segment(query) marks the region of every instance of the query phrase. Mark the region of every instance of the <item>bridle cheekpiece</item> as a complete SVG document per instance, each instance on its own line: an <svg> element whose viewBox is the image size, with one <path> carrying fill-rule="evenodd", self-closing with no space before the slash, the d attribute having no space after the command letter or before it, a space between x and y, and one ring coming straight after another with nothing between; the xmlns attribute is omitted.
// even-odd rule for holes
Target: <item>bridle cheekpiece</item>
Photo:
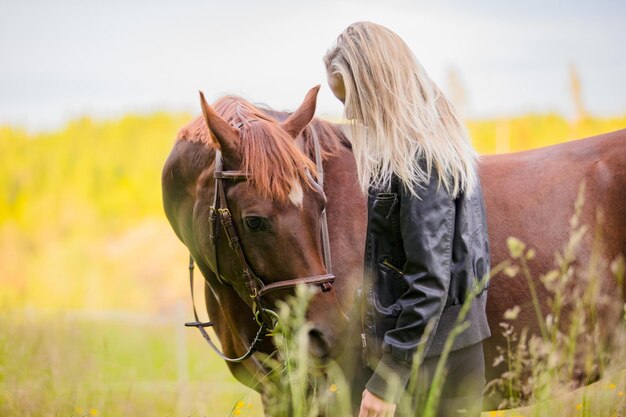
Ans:
<svg viewBox="0 0 626 417"><path fill-rule="evenodd" d="M302 277L265 284L250 266L243 251L240 239L237 233L229 207L224 188L224 181L247 181L250 177L250 173L234 170L224 171L221 152L216 149L214 177L215 182L213 203L210 209L210 235L215 263L215 275L220 283L227 286L233 286L223 280L220 274L219 261L217 252L219 235L222 229L228 241L230 249L234 252L241 271L241 277L252 301L253 312L259 328L254 339L246 353L239 357L233 358L226 356L213 342L205 329L214 326L213 322L201 322L196 311L193 286L194 272L194 258L189 256L189 274L194 317L196 321L187 323L184 326L198 328L204 338L216 353L224 360L230 362L241 362L249 358L260 346L268 332L276 326L278 319L278 314L268 308L264 307L263 297L272 292L294 288L299 285L308 285L319 286L322 292L331 291L335 277L332 272L327 220L325 209L321 215L321 232L325 265L327 274ZM315 131L311 129L314 142L318 180L316 182L309 174L309 180L314 182L323 193L323 168L319 141Z"/></svg>

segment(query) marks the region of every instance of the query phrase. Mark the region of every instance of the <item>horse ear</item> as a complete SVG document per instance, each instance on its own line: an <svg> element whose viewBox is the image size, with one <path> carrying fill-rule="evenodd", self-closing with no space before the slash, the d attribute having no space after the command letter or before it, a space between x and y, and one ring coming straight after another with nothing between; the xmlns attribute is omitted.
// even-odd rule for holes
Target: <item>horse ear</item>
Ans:
<svg viewBox="0 0 626 417"><path fill-rule="evenodd" d="M234 161L239 160L238 147L239 135L238 130L233 127L219 116L215 112L207 102L202 91L199 92L202 111L205 121L209 130L209 133L213 142L222 152L224 156Z"/></svg>
<svg viewBox="0 0 626 417"><path fill-rule="evenodd" d="M294 112L282 123L281 127L291 135L295 140L300 134L313 118L315 112L317 95L321 85L317 85L308 92L303 102L298 109Z"/></svg>

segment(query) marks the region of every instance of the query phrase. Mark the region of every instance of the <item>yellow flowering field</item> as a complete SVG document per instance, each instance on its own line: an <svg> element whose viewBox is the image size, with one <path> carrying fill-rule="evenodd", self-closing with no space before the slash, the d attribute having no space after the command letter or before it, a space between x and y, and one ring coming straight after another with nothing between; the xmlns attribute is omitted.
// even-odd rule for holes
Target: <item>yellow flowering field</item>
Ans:
<svg viewBox="0 0 626 417"><path fill-rule="evenodd" d="M13 126L0 126L0 392L0 416L88 416L153 415L158 416L261 415L259 398L237 382L196 333L181 326L190 316L186 271L186 251L171 231L161 210L160 173L178 128L191 119L193 115L160 113L149 115L129 115L116 120L75 119L57 131L35 133ZM554 113L487 120L473 120L466 122L476 149L485 155L541 147L626 127L626 117L592 118L572 122ZM614 381L604 381L592 390L607 401L623 401L624 375L620 373ZM585 393L568 401L575 415L587 415ZM514 410L502 416L532 415L526 410Z"/></svg>

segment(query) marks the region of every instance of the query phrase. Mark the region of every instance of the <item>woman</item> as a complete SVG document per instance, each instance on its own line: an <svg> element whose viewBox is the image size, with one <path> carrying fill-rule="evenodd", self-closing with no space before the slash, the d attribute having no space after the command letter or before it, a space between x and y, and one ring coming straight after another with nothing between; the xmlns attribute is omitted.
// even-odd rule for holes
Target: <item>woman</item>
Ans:
<svg viewBox="0 0 626 417"><path fill-rule="evenodd" d="M385 27L368 22L350 24L324 58L331 90L344 105L345 116L352 122L352 144L361 188L368 196L368 224L366 241L362 320L362 336L365 365L372 369L361 400L360 417L392 416L408 381L415 352L421 351L426 355L420 367L420 382L425 387L411 403L420 407L446 340L470 291L479 294L472 300L466 320L468 327L455 339L447 363L447 378L442 390L438 416L480 416L484 379L482 341L490 335L485 313L486 287L480 280L488 275L490 262L484 203L476 168L477 157L464 128L447 99L429 77L400 37Z"/></svg>

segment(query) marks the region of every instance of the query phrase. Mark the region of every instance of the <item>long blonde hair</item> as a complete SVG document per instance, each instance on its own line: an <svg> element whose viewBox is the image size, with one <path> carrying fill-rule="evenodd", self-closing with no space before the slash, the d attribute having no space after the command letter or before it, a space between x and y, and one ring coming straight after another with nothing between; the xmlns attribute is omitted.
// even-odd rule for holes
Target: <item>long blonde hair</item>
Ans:
<svg viewBox="0 0 626 417"><path fill-rule="evenodd" d="M370 186L387 188L394 173L411 191L414 195L418 195L416 189L427 185L434 168L439 178L439 185L443 184L452 197L457 197L460 192L471 193L478 181L476 170L477 155L470 142L465 128L457 116L453 107L433 81L428 76L404 41L396 34L383 26L369 22L358 22L349 26L337 39L335 45L325 54L324 61L328 73L342 78L345 88L345 116L352 121L352 144L361 188L365 193Z"/></svg>

